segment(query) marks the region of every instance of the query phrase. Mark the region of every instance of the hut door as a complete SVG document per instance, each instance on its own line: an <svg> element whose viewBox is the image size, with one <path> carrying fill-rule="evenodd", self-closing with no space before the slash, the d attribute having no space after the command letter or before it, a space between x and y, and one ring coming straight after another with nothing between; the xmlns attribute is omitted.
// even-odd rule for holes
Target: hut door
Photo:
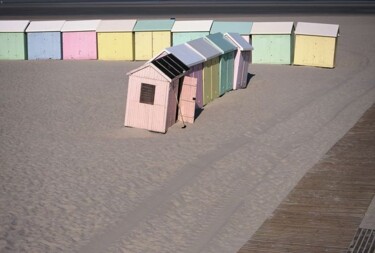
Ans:
<svg viewBox="0 0 375 253"><path fill-rule="evenodd" d="M193 123L194 121L195 114L195 110L197 82L197 78L186 76L185 75L184 80L182 86L179 103L180 111L178 114L178 120L181 121L183 120L184 122Z"/></svg>

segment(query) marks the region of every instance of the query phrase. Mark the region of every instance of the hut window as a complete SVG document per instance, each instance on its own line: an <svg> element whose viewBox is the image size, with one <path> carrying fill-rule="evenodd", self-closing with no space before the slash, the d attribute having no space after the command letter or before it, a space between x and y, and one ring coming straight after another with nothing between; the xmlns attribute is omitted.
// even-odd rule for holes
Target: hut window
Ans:
<svg viewBox="0 0 375 253"><path fill-rule="evenodd" d="M148 84L144 83L142 83L141 86L140 103L143 103L152 105L154 104L155 90L155 85Z"/></svg>

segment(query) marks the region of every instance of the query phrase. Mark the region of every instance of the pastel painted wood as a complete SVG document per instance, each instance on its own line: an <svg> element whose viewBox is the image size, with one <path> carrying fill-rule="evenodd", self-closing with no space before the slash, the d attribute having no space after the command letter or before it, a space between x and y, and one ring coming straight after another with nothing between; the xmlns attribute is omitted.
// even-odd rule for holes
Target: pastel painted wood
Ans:
<svg viewBox="0 0 375 253"><path fill-rule="evenodd" d="M196 97L197 79L193 77L185 76L183 80L183 83L180 95L179 104L180 111L178 119L181 121L190 123L194 123L195 117L195 101Z"/></svg>
<svg viewBox="0 0 375 253"><path fill-rule="evenodd" d="M0 23L0 60L25 60L27 57L27 51L26 34L24 33L30 21L26 20L2 20Z"/></svg>

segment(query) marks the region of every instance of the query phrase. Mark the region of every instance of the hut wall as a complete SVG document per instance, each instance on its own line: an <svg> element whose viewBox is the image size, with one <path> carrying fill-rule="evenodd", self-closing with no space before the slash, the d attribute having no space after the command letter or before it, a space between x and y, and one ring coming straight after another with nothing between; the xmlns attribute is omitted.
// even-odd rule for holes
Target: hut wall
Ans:
<svg viewBox="0 0 375 253"><path fill-rule="evenodd" d="M182 44L195 39L201 38L205 36L209 35L209 32L175 32L172 34L173 40L173 45L175 45Z"/></svg>
<svg viewBox="0 0 375 253"><path fill-rule="evenodd" d="M219 84L220 90L219 88L219 93L220 97L222 95L226 92L232 90L233 86L234 66L234 57L235 53L234 51L225 54L220 57Z"/></svg>
<svg viewBox="0 0 375 253"><path fill-rule="evenodd" d="M152 57L154 57L164 49L170 47L171 45L171 32L169 31L156 31L152 33Z"/></svg>
<svg viewBox="0 0 375 253"><path fill-rule="evenodd" d="M12 33L0 33L0 59L3 60L25 60L26 58L26 37L24 33L16 32Z"/></svg>
<svg viewBox="0 0 375 253"><path fill-rule="evenodd" d="M193 66L192 66L189 71L184 75L188 76L193 77L197 79L197 83L196 100L196 106L199 108L203 108L204 103L203 102L203 64L198 64Z"/></svg>
<svg viewBox="0 0 375 253"><path fill-rule="evenodd" d="M134 60L134 37L132 32L101 32L97 34L98 46L98 60Z"/></svg>
<svg viewBox="0 0 375 253"><path fill-rule="evenodd" d="M61 59L62 48L61 47L61 32L33 32L31 33L27 33L28 55L28 60L47 59L57 59L55 60Z"/></svg>
<svg viewBox="0 0 375 253"><path fill-rule="evenodd" d="M303 35L296 35L295 47L294 60L294 64L298 65L302 65L322 67L333 68L335 64L335 58L336 44L337 38L333 37L311 36Z"/></svg>
<svg viewBox="0 0 375 253"><path fill-rule="evenodd" d="M291 35L252 35L252 44L254 48L252 55L252 63L271 64L291 64L292 62L291 39Z"/></svg>
<svg viewBox="0 0 375 253"><path fill-rule="evenodd" d="M97 59L97 45L96 32L63 32L63 59L89 60Z"/></svg>
<svg viewBox="0 0 375 253"><path fill-rule="evenodd" d="M219 97L219 58L217 57L207 61L204 63L203 76L203 104L205 105L212 101L216 98Z"/></svg>
<svg viewBox="0 0 375 253"><path fill-rule="evenodd" d="M135 60L148 60L157 55L161 51L166 48L171 46L171 35L170 31L157 31L153 32L135 32Z"/></svg>
<svg viewBox="0 0 375 253"><path fill-rule="evenodd" d="M177 108L178 105L177 96L179 88L179 79L176 79L171 83L169 87L167 86L169 90L168 95L168 100L166 101L167 105L166 116L166 130L176 122Z"/></svg>

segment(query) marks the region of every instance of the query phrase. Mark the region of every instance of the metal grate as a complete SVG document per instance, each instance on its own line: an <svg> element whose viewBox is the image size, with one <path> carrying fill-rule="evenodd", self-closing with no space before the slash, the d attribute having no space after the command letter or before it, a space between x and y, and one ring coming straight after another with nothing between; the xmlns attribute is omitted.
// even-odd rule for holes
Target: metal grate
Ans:
<svg viewBox="0 0 375 253"><path fill-rule="evenodd" d="M149 104L152 105L154 104L155 90L155 85L148 84L144 83L141 84L140 102L141 103Z"/></svg>
<svg viewBox="0 0 375 253"><path fill-rule="evenodd" d="M358 229L354 238L347 252L348 253L374 253L375 251L375 230L371 229L358 228Z"/></svg>

